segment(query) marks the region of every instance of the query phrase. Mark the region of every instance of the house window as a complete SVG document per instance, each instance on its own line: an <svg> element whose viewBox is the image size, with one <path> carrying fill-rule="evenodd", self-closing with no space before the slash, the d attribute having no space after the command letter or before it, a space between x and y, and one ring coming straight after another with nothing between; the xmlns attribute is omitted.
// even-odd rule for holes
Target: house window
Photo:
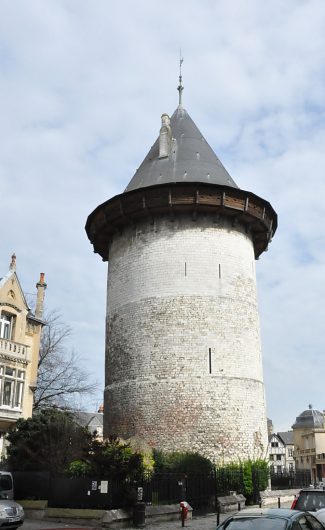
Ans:
<svg viewBox="0 0 325 530"><path fill-rule="evenodd" d="M13 322L14 316L7 313L2 312L0 316L0 338L8 339L10 340L12 336Z"/></svg>
<svg viewBox="0 0 325 530"><path fill-rule="evenodd" d="M0 405L5 407L16 408L21 408L22 406L25 374L23 370L1 365L0 368Z"/></svg>
<svg viewBox="0 0 325 530"><path fill-rule="evenodd" d="M283 455L279 454L277 455L276 456L277 461L278 460L282 460L282 456Z"/></svg>
<svg viewBox="0 0 325 530"><path fill-rule="evenodd" d="M281 473L282 471L282 466L278 465L277 468L277 473Z"/></svg>
<svg viewBox="0 0 325 530"><path fill-rule="evenodd" d="M269 457L270 461L273 461L273 454L270 454Z"/></svg>
<svg viewBox="0 0 325 530"><path fill-rule="evenodd" d="M288 457L293 457L293 449L288 449Z"/></svg>
<svg viewBox="0 0 325 530"><path fill-rule="evenodd" d="M271 442L271 447L278 447L279 443L278 445L278 442Z"/></svg>
<svg viewBox="0 0 325 530"><path fill-rule="evenodd" d="M294 470L293 463L294 462L290 462L289 465L289 471L293 471Z"/></svg>

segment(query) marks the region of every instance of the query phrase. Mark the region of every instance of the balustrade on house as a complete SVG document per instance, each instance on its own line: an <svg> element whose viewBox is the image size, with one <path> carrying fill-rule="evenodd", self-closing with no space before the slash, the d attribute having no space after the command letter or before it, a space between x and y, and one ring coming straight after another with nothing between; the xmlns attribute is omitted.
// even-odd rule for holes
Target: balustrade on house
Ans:
<svg viewBox="0 0 325 530"><path fill-rule="evenodd" d="M22 359L27 360L27 351L28 347L29 346L6 339L0 338L0 354L12 355L12 356L21 358Z"/></svg>

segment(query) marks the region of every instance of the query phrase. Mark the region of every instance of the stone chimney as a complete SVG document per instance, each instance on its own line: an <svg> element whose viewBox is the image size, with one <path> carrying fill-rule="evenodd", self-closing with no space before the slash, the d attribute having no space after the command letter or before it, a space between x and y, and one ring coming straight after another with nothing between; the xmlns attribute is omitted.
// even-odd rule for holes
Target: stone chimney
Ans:
<svg viewBox="0 0 325 530"><path fill-rule="evenodd" d="M169 156L171 152L172 142L172 133L170 125L170 117L166 114L162 114L161 119L162 124L159 135L159 158L165 158Z"/></svg>
<svg viewBox="0 0 325 530"><path fill-rule="evenodd" d="M43 314L43 307L45 291L47 287L47 285L44 280L45 275L44 273L40 273L40 279L38 283L36 284L37 292L37 298L36 303L35 316L38 318L42 318Z"/></svg>

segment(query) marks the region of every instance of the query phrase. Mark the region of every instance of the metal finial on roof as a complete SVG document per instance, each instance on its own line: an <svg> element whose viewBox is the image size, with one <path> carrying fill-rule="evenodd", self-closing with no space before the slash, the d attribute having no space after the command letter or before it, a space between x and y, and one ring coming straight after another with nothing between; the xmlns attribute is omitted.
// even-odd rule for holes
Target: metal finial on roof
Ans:
<svg viewBox="0 0 325 530"><path fill-rule="evenodd" d="M181 50L180 51L179 70L179 85L177 88L177 89L179 92L179 107L182 107L182 92L184 89L184 87L182 85L182 64L184 60L182 57Z"/></svg>
<svg viewBox="0 0 325 530"><path fill-rule="evenodd" d="M310 410L313 408L312 404L308 404L310 405L308 406Z"/></svg>

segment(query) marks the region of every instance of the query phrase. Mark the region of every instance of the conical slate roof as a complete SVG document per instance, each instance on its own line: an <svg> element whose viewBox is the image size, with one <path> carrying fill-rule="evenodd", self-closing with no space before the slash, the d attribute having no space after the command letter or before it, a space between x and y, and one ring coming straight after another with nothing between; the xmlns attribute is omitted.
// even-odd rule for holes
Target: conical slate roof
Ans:
<svg viewBox="0 0 325 530"><path fill-rule="evenodd" d="M115 233L130 223L134 223L141 219L148 219L152 224L156 215L166 214L172 219L179 214L188 213L194 221L200 213L213 213L216 223L220 216L228 218L234 226L239 221L251 235L256 259L266 250L277 228L277 216L271 205L266 201L252 193L239 188L228 173L182 105L180 97L180 104L170 119L163 113L159 136L124 192L106 201L100 205L89 215L86 225L87 234L94 247L94 251L100 254L104 261L108 261L110 244Z"/></svg>
<svg viewBox="0 0 325 530"><path fill-rule="evenodd" d="M222 185L239 188L224 167L203 136L185 109L179 106L170 119L170 125L173 139L171 152L169 156L164 158L159 158L159 137L156 141L128 185L125 191L129 191L145 187L169 183L182 182L195 182Z"/></svg>
<svg viewBox="0 0 325 530"><path fill-rule="evenodd" d="M323 413L319 411L314 409L310 405L309 408L301 413L296 419L296 421L292 427L293 429L300 428L324 428L324 417Z"/></svg>

